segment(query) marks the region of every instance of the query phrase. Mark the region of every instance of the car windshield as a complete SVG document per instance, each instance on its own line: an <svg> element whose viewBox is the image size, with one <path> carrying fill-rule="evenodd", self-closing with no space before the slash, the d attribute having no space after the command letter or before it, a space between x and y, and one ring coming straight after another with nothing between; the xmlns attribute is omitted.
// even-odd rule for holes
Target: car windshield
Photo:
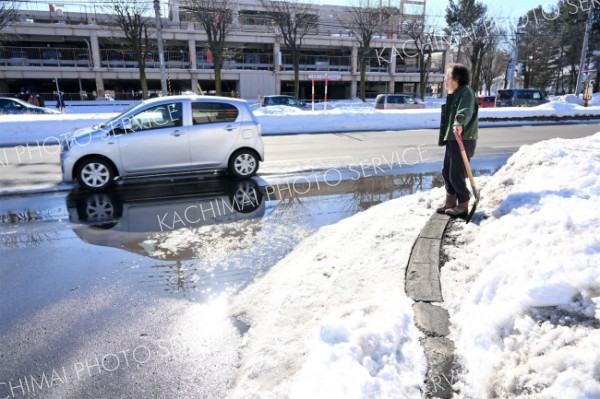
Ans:
<svg viewBox="0 0 600 399"><path fill-rule="evenodd" d="M11 99L11 100L25 107L29 107L30 108L34 107L33 105L20 99L14 98Z"/></svg>
<svg viewBox="0 0 600 399"><path fill-rule="evenodd" d="M108 121L95 126L99 127L103 127L107 125L112 124L122 117L124 115L133 111L139 107L140 107L146 104L144 102L141 102L134 104L128 108L120 114L114 117Z"/></svg>
<svg viewBox="0 0 600 399"><path fill-rule="evenodd" d="M502 99L511 99L513 95L513 91L511 90L499 90L498 93L499 98Z"/></svg>

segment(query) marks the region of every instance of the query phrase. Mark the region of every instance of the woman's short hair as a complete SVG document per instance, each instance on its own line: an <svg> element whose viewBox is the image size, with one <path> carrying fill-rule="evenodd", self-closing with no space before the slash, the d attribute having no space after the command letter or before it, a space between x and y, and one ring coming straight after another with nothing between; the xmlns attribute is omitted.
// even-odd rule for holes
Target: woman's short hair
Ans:
<svg viewBox="0 0 600 399"><path fill-rule="evenodd" d="M449 68L452 79L457 81L460 86L464 86L469 84L470 77L468 68L462 64L453 64L448 67Z"/></svg>

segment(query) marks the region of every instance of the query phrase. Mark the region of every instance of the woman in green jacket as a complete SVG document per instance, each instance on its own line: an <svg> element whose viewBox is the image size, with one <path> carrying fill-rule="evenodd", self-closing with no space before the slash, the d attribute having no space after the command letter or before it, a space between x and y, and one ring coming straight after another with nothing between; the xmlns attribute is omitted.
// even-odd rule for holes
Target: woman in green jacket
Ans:
<svg viewBox="0 0 600 399"><path fill-rule="evenodd" d="M443 206L437 209L437 213L445 213L452 216L460 216L468 213L468 206L470 198L470 194L465 181L466 177L466 171L455 136L455 132L462 137L466 153L469 160L474 154L478 132L478 103L474 92L469 86L469 71L464 65L454 64L448 68L444 79L448 92L447 101L442 107L441 124L438 144L446 147L442 172L446 190L446 200Z"/></svg>

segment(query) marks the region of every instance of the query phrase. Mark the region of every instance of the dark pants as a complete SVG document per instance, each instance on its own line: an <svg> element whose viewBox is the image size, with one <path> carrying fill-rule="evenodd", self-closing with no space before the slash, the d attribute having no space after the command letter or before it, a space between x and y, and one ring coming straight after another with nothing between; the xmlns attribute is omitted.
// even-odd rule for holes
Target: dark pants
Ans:
<svg viewBox="0 0 600 399"><path fill-rule="evenodd" d="M446 147L442 173L444 180L447 193L451 195L456 195L460 204L470 199L470 194L466 184L467 173L463 161L457 141L453 140L448 140L446 143ZM463 142L468 159L470 160L474 153L476 145L476 140L464 140Z"/></svg>

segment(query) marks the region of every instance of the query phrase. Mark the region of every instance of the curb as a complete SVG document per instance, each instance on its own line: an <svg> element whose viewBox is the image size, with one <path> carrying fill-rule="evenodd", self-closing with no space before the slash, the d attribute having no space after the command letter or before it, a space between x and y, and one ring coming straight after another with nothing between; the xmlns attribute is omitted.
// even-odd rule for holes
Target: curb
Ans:
<svg viewBox="0 0 600 399"><path fill-rule="evenodd" d="M440 256L441 242L446 230L450 217L446 215L434 213L423 228L413 246L406 270L405 281L405 293L414 301L413 308L416 327L426 335L420 340L427 360L427 370L423 398L432 398L451 399L453 394L452 386L454 382L454 343L446 337L449 335L449 314L447 310L433 303L443 302L440 279Z"/></svg>

